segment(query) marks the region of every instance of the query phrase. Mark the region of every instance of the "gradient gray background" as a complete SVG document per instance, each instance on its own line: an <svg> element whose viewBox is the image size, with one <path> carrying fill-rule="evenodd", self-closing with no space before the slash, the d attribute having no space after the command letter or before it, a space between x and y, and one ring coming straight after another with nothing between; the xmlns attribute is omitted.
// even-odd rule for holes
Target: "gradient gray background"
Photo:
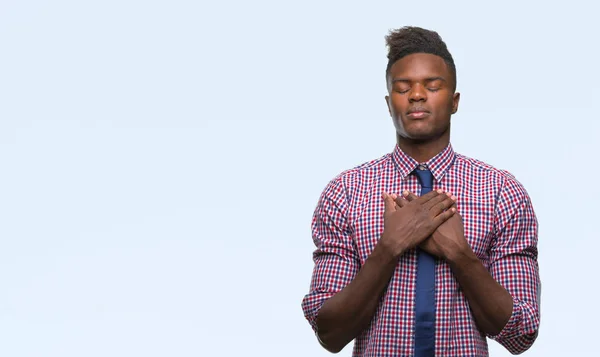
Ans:
<svg viewBox="0 0 600 357"><path fill-rule="evenodd" d="M455 150L512 172L528 189L540 223L539 259L543 284L541 336L526 356L590 355L596 348L596 322L599 316L595 296L599 189L594 183L598 173L599 131L598 8L581 1L544 2L518 1L474 5L466 2L317 2L236 1L215 3L191 1L0 1L0 356L326 356L303 317L299 303L307 290L312 269L310 218L325 183L342 171L393 150L395 132L384 102L385 36L389 29L415 24L440 32L457 62L460 111L453 117L452 140ZM510 355L490 340L491 356ZM588 175L582 183L573 179L578 174ZM351 344L339 355L351 355Z"/></svg>

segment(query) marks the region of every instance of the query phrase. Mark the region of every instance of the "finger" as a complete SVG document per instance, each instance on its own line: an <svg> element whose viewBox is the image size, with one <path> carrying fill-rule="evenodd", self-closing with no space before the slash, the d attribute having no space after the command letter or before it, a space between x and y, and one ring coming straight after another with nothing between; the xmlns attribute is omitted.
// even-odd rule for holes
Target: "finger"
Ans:
<svg viewBox="0 0 600 357"><path fill-rule="evenodd" d="M417 196L411 192L407 190L406 189L403 193L403 197L409 202L411 202L417 199L419 197Z"/></svg>
<svg viewBox="0 0 600 357"><path fill-rule="evenodd" d="M455 204L457 198L453 196L449 196L445 194L441 194L436 197L430 200L422 206L427 209L432 211L436 215L445 210L451 207Z"/></svg>
<svg viewBox="0 0 600 357"><path fill-rule="evenodd" d="M424 208L429 209L430 209L441 202L451 198L444 194L443 195L443 190L442 192L438 192L438 195L430 199L422 204Z"/></svg>
<svg viewBox="0 0 600 357"><path fill-rule="evenodd" d="M454 196L451 198L447 198L440 202L434 205L430 208L430 213L432 216L436 216L443 212L447 211L449 209L456 204L455 203L456 198Z"/></svg>
<svg viewBox="0 0 600 357"><path fill-rule="evenodd" d="M413 194L412 193L413 201L417 199L418 199L419 203L423 204L436 197L443 193L444 192L440 189L436 189L438 190L433 190L419 197ZM408 195L412 194L409 191ZM404 196L407 197L407 195Z"/></svg>
<svg viewBox="0 0 600 357"><path fill-rule="evenodd" d="M396 202L398 198L398 195L396 194L390 194L391 197L394 201L396 210L397 210L402 207L400 207L398 202Z"/></svg>
<svg viewBox="0 0 600 357"><path fill-rule="evenodd" d="M395 196L395 201L397 205L401 208L408 204L407 200L401 196L397 196L396 198Z"/></svg>
<svg viewBox="0 0 600 357"><path fill-rule="evenodd" d="M456 208L453 207L443 212L435 217L433 221L435 225L439 226L453 216L456 212Z"/></svg>
<svg viewBox="0 0 600 357"><path fill-rule="evenodd" d="M383 194L383 198L385 203L385 213L394 212L396 209L395 203L392 197L388 194L384 192Z"/></svg>

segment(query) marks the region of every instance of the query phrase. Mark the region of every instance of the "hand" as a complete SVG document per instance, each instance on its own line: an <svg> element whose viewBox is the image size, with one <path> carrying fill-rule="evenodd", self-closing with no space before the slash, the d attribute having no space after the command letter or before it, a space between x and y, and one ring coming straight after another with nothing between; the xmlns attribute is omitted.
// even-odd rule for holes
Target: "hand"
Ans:
<svg viewBox="0 0 600 357"><path fill-rule="evenodd" d="M395 196L393 197L388 194L384 193L383 198L385 202L384 223L384 230L380 242L395 257L399 257L405 250L410 249L416 246L431 235L438 227L454 215L456 209L450 207L455 204L451 197L445 194L440 190L432 191L399 207L394 200Z"/></svg>
<svg viewBox="0 0 600 357"><path fill-rule="evenodd" d="M471 249L464 236L464 226L461 215L456 213L443 223L433 232L431 236L420 243L419 247L430 254L434 255L449 261ZM409 192L404 199L400 197L396 198L395 202L401 208L419 199L417 196ZM455 205L450 208L456 209ZM455 201L455 197L451 197Z"/></svg>

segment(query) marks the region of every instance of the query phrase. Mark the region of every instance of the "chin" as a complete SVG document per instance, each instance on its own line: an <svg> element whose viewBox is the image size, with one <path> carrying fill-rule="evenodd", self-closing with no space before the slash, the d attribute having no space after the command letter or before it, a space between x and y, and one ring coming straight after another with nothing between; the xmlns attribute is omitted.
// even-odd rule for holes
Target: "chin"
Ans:
<svg viewBox="0 0 600 357"><path fill-rule="evenodd" d="M402 136L408 138L408 139L419 140L425 140L433 138L437 136L434 130L431 130L431 128L405 128L404 133L403 131Z"/></svg>
<svg viewBox="0 0 600 357"><path fill-rule="evenodd" d="M404 135L404 138L416 142L425 142L433 140L437 137L433 135L421 134L407 134L409 135Z"/></svg>
<svg viewBox="0 0 600 357"><path fill-rule="evenodd" d="M413 130L405 130L397 132L399 136L406 139L417 142L421 142L432 141L438 139L443 136L446 131L436 131L429 128L421 130L415 130L413 127Z"/></svg>

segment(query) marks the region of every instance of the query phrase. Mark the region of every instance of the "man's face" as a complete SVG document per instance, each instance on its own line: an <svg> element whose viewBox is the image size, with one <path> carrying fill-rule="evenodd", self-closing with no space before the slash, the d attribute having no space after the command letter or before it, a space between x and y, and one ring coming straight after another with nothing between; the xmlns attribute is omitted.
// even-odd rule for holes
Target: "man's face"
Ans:
<svg viewBox="0 0 600 357"><path fill-rule="evenodd" d="M403 138L419 141L430 141L446 135L449 137L450 119L451 115L457 111L460 94L454 92L453 78L449 69L444 60L439 56L423 53L416 53L404 57L393 64L388 77L388 88L389 96L386 96L389 111L394 123L398 135Z"/></svg>

